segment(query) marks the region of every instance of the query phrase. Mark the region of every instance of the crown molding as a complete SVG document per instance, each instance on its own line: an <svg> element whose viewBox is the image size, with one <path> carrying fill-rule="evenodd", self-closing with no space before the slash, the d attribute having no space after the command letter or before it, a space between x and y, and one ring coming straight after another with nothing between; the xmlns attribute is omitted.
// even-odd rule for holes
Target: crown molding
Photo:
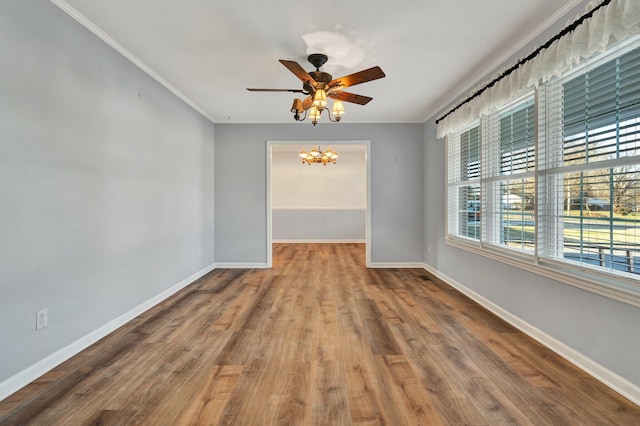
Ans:
<svg viewBox="0 0 640 426"><path fill-rule="evenodd" d="M86 17L71 6L65 0L49 0L55 5L103 41L160 84L196 111L215 124L217 120L197 104L168 82L133 54L108 35Z"/></svg>

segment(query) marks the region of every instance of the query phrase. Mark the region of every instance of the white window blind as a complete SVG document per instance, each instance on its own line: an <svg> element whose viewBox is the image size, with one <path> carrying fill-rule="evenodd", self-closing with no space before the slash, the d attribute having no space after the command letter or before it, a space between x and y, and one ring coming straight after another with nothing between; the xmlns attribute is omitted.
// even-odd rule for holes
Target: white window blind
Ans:
<svg viewBox="0 0 640 426"><path fill-rule="evenodd" d="M478 125L448 139L449 176L448 211L448 228L449 234L477 240L480 238L480 175L481 171L480 144L480 129Z"/></svg>
<svg viewBox="0 0 640 426"><path fill-rule="evenodd" d="M563 96L558 98L561 104L551 103L546 106L550 111L561 111L563 120L561 124L562 138L558 138L547 154L556 158L546 158L548 190L540 217L546 223L542 240L548 242L548 247L540 254L553 259L580 263L593 268L625 274L640 274L640 48L634 48L586 71L555 83Z"/></svg>
<svg viewBox="0 0 640 426"><path fill-rule="evenodd" d="M482 223L483 241L509 249L532 253L535 247L535 221L533 220L535 195L535 182L534 177L536 152L535 143L535 106L532 94L514 104L489 116L484 145L485 172L483 178L483 218Z"/></svg>

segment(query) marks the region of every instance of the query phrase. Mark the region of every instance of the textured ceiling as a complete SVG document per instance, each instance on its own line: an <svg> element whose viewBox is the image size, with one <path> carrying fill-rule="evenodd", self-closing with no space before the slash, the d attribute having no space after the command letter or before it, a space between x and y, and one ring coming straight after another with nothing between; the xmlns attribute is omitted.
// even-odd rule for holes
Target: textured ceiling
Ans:
<svg viewBox="0 0 640 426"><path fill-rule="evenodd" d="M514 53L514 46L519 46L582 1L575 0L405 0L401 2L385 0L325 0L321 2L236 0L232 1L210 0L50 0L128 57L212 120L221 123L283 123L294 122L289 110L295 94L289 93L258 93L245 91L247 87L298 89L302 87L298 79L279 63L278 59L296 60L307 70L314 69L306 60L308 53L328 53L329 61L322 69L338 77L378 65L385 71L386 78L351 87L347 91L375 98L367 106L345 104L344 122L422 122L454 99L484 74Z"/></svg>

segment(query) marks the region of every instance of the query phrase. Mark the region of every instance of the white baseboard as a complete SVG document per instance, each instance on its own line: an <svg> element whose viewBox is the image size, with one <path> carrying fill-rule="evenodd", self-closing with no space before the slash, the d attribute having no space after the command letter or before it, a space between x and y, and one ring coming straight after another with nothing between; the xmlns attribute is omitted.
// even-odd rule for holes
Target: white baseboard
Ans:
<svg viewBox="0 0 640 426"><path fill-rule="evenodd" d="M425 264L421 262L372 262L366 266L369 268L418 268L423 269Z"/></svg>
<svg viewBox="0 0 640 426"><path fill-rule="evenodd" d="M215 265L210 265L192 275L122 315L72 343L58 350L20 372L0 383L0 401L6 398L28 384L109 334L128 322L187 286L208 273L215 269Z"/></svg>
<svg viewBox="0 0 640 426"><path fill-rule="evenodd" d="M556 353L634 403L640 406L640 387L613 372L560 341L538 329L527 322L509 312L448 276L424 263L423 268L438 278L467 296L508 323Z"/></svg>
<svg viewBox="0 0 640 426"><path fill-rule="evenodd" d="M215 269L267 269L272 267L266 263L253 263L231 262L224 262L222 263L216 263Z"/></svg>

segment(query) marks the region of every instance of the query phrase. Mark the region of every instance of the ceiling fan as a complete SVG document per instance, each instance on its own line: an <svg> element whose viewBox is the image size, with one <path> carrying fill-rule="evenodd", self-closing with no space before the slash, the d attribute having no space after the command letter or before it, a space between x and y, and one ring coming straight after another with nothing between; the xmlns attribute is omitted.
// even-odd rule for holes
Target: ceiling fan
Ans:
<svg viewBox="0 0 640 426"><path fill-rule="evenodd" d="M342 89L348 87L385 77L384 73L381 68L377 66L346 76L335 79L329 74L319 70L329 60L326 54L310 54L307 59L317 70L306 72L297 62L288 60L278 60L282 64L301 80L303 84L302 89L273 89L247 88L248 91L301 93L308 96L304 99L295 98L291 110L296 121L302 121L309 115L314 125L316 124L327 104L327 97L334 99L332 111L335 118L334 120L329 112L330 121L339 121L345 111L341 101L365 105L374 98L341 91Z"/></svg>

